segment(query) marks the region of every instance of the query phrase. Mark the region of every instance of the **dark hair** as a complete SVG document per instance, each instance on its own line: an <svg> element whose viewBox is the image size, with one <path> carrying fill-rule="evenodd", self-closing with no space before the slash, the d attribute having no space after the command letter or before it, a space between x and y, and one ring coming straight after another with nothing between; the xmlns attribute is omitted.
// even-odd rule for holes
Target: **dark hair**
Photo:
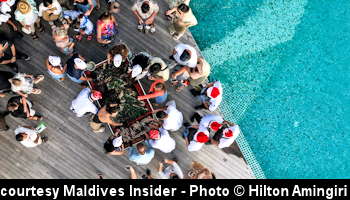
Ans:
<svg viewBox="0 0 350 200"><path fill-rule="evenodd" d="M117 106L113 106L113 107L107 105L106 111L111 114L118 112L118 107Z"/></svg>
<svg viewBox="0 0 350 200"><path fill-rule="evenodd" d="M170 179L179 179L179 176L177 174L173 174L175 175L170 176Z"/></svg>
<svg viewBox="0 0 350 200"><path fill-rule="evenodd" d="M157 73L161 71L161 65L159 63L155 63L151 65L149 69L149 72L152 74Z"/></svg>
<svg viewBox="0 0 350 200"><path fill-rule="evenodd" d="M23 141L24 135L24 133L20 133L16 135L16 140L19 141Z"/></svg>
<svg viewBox="0 0 350 200"><path fill-rule="evenodd" d="M137 64L141 66L142 69L144 69L148 66L149 58L149 57L141 53L140 53L134 57L132 61L132 66L138 65Z"/></svg>
<svg viewBox="0 0 350 200"><path fill-rule="evenodd" d="M146 13L149 12L150 8L149 4L147 3L143 3L141 7L141 9L142 13Z"/></svg>
<svg viewBox="0 0 350 200"><path fill-rule="evenodd" d="M161 119L167 116L167 113L163 111L159 111L156 113L156 117Z"/></svg>
<svg viewBox="0 0 350 200"><path fill-rule="evenodd" d="M183 3L179 5L178 8L179 10L185 13L189 11L189 6L187 6L187 5Z"/></svg>
<svg viewBox="0 0 350 200"><path fill-rule="evenodd" d="M155 88L159 89L163 89L164 91L165 87L164 83L157 83L155 86Z"/></svg>
<svg viewBox="0 0 350 200"><path fill-rule="evenodd" d="M136 146L138 152L140 151L138 150L142 148L146 148L146 147L143 143L138 143Z"/></svg>
<svg viewBox="0 0 350 200"><path fill-rule="evenodd" d="M116 54L120 54L122 57L124 61L128 56L129 52L129 51L126 45L122 44L119 44L113 47L109 50L109 55L110 53L113 58Z"/></svg>
<svg viewBox="0 0 350 200"><path fill-rule="evenodd" d="M19 106L17 105L19 104L12 102L7 104L7 108Z"/></svg>
<svg viewBox="0 0 350 200"><path fill-rule="evenodd" d="M184 62L189 60L191 56L189 52L187 51L189 50L184 50L180 57L180 60Z"/></svg>
<svg viewBox="0 0 350 200"><path fill-rule="evenodd" d="M47 7L53 3L53 1L51 0L43 0L43 3L45 7Z"/></svg>
<svg viewBox="0 0 350 200"><path fill-rule="evenodd" d="M104 148L106 153L113 152L114 151L114 147L111 140L109 138L104 144Z"/></svg>
<svg viewBox="0 0 350 200"><path fill-rule="evenodd" d="M101 20L111 19L112 15L108 12L103 13L98 19Z"/></svg>
<svg viewBox="0 0 350 200"><path fill-rule="evenodd" d="M83 13L78 15L78 19L80 19L84 17L84 14Z"/></svg>

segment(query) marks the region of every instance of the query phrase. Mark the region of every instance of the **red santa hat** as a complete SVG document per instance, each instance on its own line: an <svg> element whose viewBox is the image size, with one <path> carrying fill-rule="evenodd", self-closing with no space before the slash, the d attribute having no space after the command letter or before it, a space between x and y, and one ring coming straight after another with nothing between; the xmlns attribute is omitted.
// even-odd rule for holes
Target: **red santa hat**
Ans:
<svg viewBox="0 0 350 200"><path fill-rule="evenodd" d="M223 132L223 137L225 138L229 138L233 137L233 133L232 129L226 128Z"/></svg>
<svg viewBox="0 0 350 200"><path fill-rule="evenodd" d="M218 131L222 126L222 124L221 124L216 121L211 121L209 125L210 129L214 131Z"/></svg>
<svg viewBox="0 0 350 200"><path fill-rule="evenodd" d="M208 135L203 132L198 132L197 134L196 132L195 139L196 141L200 143L205 143L209 141L209 139Z"/></svg>
<svg viewBox="0 0 350 200"><path fill-rule="evenodd" d="M214 99L220 95L221 93L218 87L211 87L207 89L207 96Z"/></svg>
<svg viewBox="0 0 350 200"><path fill-rule="evenodd" d="M160 134L159 130L153 129L154 130L150 130L149 133L150 138L156 140L160 138Z"/></svg>
<svg viewBox="0 0 350 200"><path fill-rule="evenodd" d="M99 91L94 91L91 93L91 97L93 100L97 100L102 99L102 93Z"/></svg>

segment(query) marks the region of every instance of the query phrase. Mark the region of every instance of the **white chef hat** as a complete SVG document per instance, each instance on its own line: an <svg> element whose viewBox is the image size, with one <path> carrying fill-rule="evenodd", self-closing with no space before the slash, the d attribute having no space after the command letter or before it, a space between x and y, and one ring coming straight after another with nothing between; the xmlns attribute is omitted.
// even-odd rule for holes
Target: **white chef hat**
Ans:
<svg viewBox="0 0 350 200"><path fill-rule="evenodd" d="M120 54L116 54L113 58L113 63L115 67L119 67L121 65L122 61L122 56Z"/></svg>
<svg viewBox="0 0 350 200"><path fill-rule="evenodd" d="M61 58L57 56L49 56L48 59L49 63L53 66L60 66L61 64Z"/></svg>
<svg viewBox="0 0 350 200"><path fill-rule="evenodd" d="M112 143L114 147L120 147L122 144L123 143L122 136L118 136L120 137L114 138Z"/></svg>
<svg viewBox="0 0 350 200"><path fill-rule="evenodd" d="M76 58L75 57L74 62L78 69L82 70L86 69L87 65L83 60L79 58Z"/></svg>
<svg viewBox="0 0 350 200"><path fill-rule="evenodd" d="M137 64L138 65L134 65L132 69L132 73L131 74L132 78L136 78L135 77L142 73L142 67L141 66Z"/></svg>

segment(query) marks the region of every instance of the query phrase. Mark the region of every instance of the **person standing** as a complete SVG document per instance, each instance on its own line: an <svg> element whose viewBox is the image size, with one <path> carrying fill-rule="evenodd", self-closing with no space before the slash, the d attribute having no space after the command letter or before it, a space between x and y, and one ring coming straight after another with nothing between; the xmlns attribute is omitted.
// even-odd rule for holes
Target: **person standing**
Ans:
<svg viewBox="0 0 350 200"><path fill-rule="evenodd" d="M148 132L147 137L149 138L148 141L148 142L152 148L158 149L164 153L168 153L172 152L175 148L176 144L174 139L170 137L168 131L162 128L158 129L153 129Z"/></svg>
<svg viewBox="0 0 350 200"><path fill-rule="evenodd" d="M32 108L33 104L32 102L24 97L20 96L14 96L16 97L11 97L8 101L7 105L7 109L13 117L26 119L33 120L41 120L42 118L41 116L37 114L35 110Z"/></svg>
<svg viewBox="0 0 350 200"><path fill-rule="evenodd" d="M11 84L11 90L16 93L24 97L26 97L30 94L40 94L41 92L41 90L36 88L34 88L34 84L36 84L40 82L44 79L44 76L42 75L35 76L23 73L17 73L13 78L9 79L9 81Z"/></svg>
<svg viewBox="0 0 350 200"><path fill-rule="evenodd" d="M90 121L90 126L95 133L103 132L106 129L103 127L103 123L109 124L109 125L113 127L121 126L124 124L115 121L114 118L116 118L119 112L119 105L104 105L93 118L91 122Z"/></svg>
<svg viewBox="0 0 350 200"><path fill-rule="evenodd" d="M39 6L39 14L38 12L39 17L41 17L46 21L52 26L54 25L54 21L55 21L62 17L62 8L60 4L57 0L43 0L43 1Z"/></svg>
<svg viewBox="0 0 350 200"><path fill-rule="evenodd" d="M178 40L179 39L183 36L187 29L198 24L198 22L192 11L190 7L184 3L183 3L178 6L174 8L167 11L166 12L166 16L170 18L172 20L172 24L169 28L171 34L174 40Z"/></svg>
<svg viewBox="0 0 350 200"><path fill-rule="evenodd" d="M17 59L23 59L27 61L30 60L30 57L26 54L23 53L17 49L12 41L6 38L1 38L0 41L0 64L6 65L10 67L17 73L18 71L18 67L17 62L16 64Z"/></svg>
<svg viewBox="0 0 350 200"><path fill-rule="evenodd" d="M122 136L119 136L119 132L117 132L112 136L105 142L104 147L105 150L108 155L124 155L126 153L126 149L124 147L123 140Z"/></svg>
<svg viewBox="0 0 350 200"><path fill-rule="evenodd" d="M59 81L63 81L65 79L66 65L63 67L61 62L61 58L57 56L49 56L47 60L46 61L46 66L48 70L48 72L51 76L54 79Z"/></svg>
<svg viewBox="0 0 350 200"><path fill-rule="evenodd" d="M167 99L168 94L166 88L166 87L163 80L161 79L159 80L155 80L151 85L149 90L149 94L144 95L140 96L138 96L138 100L143 100L148 99L155 98L155 102L158 104L160 104L164 103Z"/></svg>
<svg viewBox="0 0 350 200"><path fill-rule="evenodd" d="M179 130L182 126L183 122L183 114L178 110L177 110L175 101L173 100L167 103L165 108L159 109L156 113L157 118L163 122L162 125L162 127L166 130L171 131L175 131Z"/></svg>
<svg viewBox="0 0 350 200"><path fill-rule="evenodd" d="M233 123L227 123L229 124L224 124L222 128L218 131L215 134L211 140L211 143L217 146L219 147L217 148L225 148L231 146L232 144L240 134L240 129L238 125Z"/></svg>
<svg viewBox="0 0 350 200"><path fill-rule="evenodd" d="M188 151L192 152L193 151L198 151L202 148L205 143L209 142L209 133L207 129L203 127L200 127L192 126L187 128L183 134Z"/></svg>
<svg viewBox="0 0 350 200"><path fill-rule="evenodd" d="M112 41L117 33L117 27L118 25L116 20L114 16L111 14L107 12L107 13L102 14L99 18L97 22L97 42L105 46L112 42Z"/></svg>
<svg viewBox="0 0 350 200"><path fill-rule="evenodd" d="M73 38L71 38L68 34L69 25L67 24L63 24L62 22L58 21L56 21L56 25L52 27L52 36L54 41L56 45L60 50L63 54L68 55L72 55L74 51L75 43L73 42Z"/></svg>
<svg viewBox="0 0 350 200"><path fill-rule="evenodd" d="M19 22L21 23L23 32L32 36L32 39L37 40L38 38L35 28L35 25L37 25L39 33L43 31L43 27L40 23L40 19L38 15L38 11L36 7L36 2L33 0L20 0L17 4L17 8L14 14L15 14L15 19Z"/></svg>
<svg viewBox="0 0 350 200"><path fill-rule="evenodd" d="M76 53L72 57L67 60L65 68L67 68L67 72L66 73L68 77L69 78L74 82L81 84L82 83L85 81L90 81L93 79L84 76L84 71L87 67L87 65L85 62L83 57Z"/></svg>
<svg viewBox="0 0 350 200"><path fill-rule="evenodd" d="M170 55L170 59L175 60L177 63L178 64L182 66L186 66L190 68L194 68L197 66L197 62L198 58L196 50L191 46L187 44L181 43L175 46L171 56Z"/></svg>
<svg viewBox="0 0 350 200"><path fill-rule="evenodd" d="M137 0L133 5L131 9L136 18L138 22L138 26L137 29L142 32L147 33L149 30L152 34L153 33L155 32L155 18L157 15L159 11L159 7L157 3L155 1L151 0Z"/></svg>
<svg viewBox="0 0 350 200"><path fill-rule="evenodd" d="M19 128L15 129L15 136L16 140L26 147L29 148L35 147L41 144L43 143L41 142L45 142L49 139L45 136L41 136L36 132L35 128L29 127L17 127Z"/></svg>
<svg viewBox="0 0 350 200"><path fill-rule="evenodd" d="M90 19L86 16L82 14L80 14L77 19L77 21L79 24L79 33L74 37L79 41L81 41L83 37L83 36L87 36L87 41L92 40L93 34L94 26Z"/></svg>
<svg viewBox="0 0 350 200"><path fill-rule="evenodd" d="M78 11L83 12L85 16L90 16L90 15L96 6L97 6L98 9L100 6L99 0L74 0L74 4Z"/></svg>
<svg viewBox="0 0 350 200"><path fill-rule="evenodd" d="M199 95L200 99L201 99L202 105L197 106L194 108L199 109L203 109L201 108L207 109L212 112L216 110L219 106L222 100L223 96L223 89L222 85L220 81L216 81L206 85L201 91Z"/></svg>
<svg viewBox="0 0 350 200"><path fill-rule="evenodd" d="M151 162L155 154L155 153L154 149L150 147L150 146L146 141L145 143L141 143L137 144L136 149L135 147L131 147L131 148L128 152L128 157L130 161L134 162L138 165L146 165Z"/></svg>
<svg viewBox="0 0 350 200"><path fill-rule="evenodd" d="M81 117L88 113L96 114L98 112L98 108L97 107L94 103L94 101L99 101L97 100L102 99L102 93L98 91L95 90L93 91L92 92L90 88L84 88L72 102L71 105L70 109L75 113L77 117Z"/></svg>
<svg viewBox="0 0 350 200"><path fill-rule="evenodd" d="M168 67L167 65L161 58L157 57L151 57L149 62L148 71L148 79L151 80L163 79L164 82L168 81L170 72Z"/></svg>
<svg viewBox="0 0 350 200"><path fill-rule="evenodd" d="M176 162L172 160L164 159L164 163L168 165L169 166L164 169L164 166L162 162L159 163L159 167L158 172L162 180L163 179L183 179L184 177L184 175L180 167Z"/></svg>

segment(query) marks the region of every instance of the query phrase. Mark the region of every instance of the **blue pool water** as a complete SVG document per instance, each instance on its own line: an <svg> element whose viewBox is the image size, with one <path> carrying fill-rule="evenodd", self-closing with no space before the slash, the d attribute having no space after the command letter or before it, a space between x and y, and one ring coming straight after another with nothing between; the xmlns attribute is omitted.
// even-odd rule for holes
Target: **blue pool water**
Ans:
<svg viewBox="0 0 350 200"><path fill-rule="evenodd" d="M190 28L205 57L212 65L212 77L221 80L224 84L226 93L224 103L220 109L227 111L224 116L239 123L249 143L267 178L350 178L350 42L350 0L344 0L333 1L325 0L192 0L191 6L199 22L198 26Z"/></svg>

